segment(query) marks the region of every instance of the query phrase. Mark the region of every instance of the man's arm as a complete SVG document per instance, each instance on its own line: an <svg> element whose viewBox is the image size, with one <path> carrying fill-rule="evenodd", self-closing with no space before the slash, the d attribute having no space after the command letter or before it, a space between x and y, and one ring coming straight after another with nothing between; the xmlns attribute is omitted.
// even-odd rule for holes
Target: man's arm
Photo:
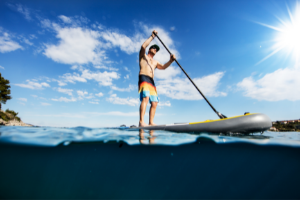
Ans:
<svg viewBox="0 0 300 200"><path fill-rule="evenodd" d="M157 64L157 68L161 70L164 70L169 67L176 58L176 56L175 55L171 55L170 58L170 60L166 63L163 65L158 62Z"/></svg>
<svg viewBox="0 0 300 200"><path fill-rule="evenodd" d="M153 39L154 39L155 35L154 33L158 34L157 33L157 31L153 30L153 31L150 37L145 41L141 47L140 54L139 53L139 58L143 57L145 55L147 46L148 46Z"/></svg>

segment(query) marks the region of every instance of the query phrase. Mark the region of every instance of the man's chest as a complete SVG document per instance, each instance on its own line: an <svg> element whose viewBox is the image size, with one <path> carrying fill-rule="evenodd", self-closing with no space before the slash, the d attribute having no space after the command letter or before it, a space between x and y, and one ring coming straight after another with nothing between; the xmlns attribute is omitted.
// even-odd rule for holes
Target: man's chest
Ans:
<svg viewBox="0 0 300 200"><path fill-rule="evenodd" d="M148 65L152 68L154 69L156 67L157 63L158 62L153 59L147 56L145 56L143 60L144 60L144 63Z"/></svg>

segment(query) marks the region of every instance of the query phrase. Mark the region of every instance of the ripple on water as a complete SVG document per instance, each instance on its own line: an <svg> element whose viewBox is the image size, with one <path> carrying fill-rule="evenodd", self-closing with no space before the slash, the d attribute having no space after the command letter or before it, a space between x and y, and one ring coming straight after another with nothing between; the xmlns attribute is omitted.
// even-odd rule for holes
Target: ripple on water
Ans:
<svg viewBox="0 0 300 200"><path fill-rule="evenodd" d="M101 142L105 143L110 142L116 142L123 141L130 145L146 144L150 145L154 144L159 145L178 145L192 143L197 141L199 142L208 140L219 144L241 142L252 143L262 145L280 145L300 147L300 132L287 132L283 133L279 132L269 132L245 135L243 134L228 134L230 135L207 133L178 133L166 131L142 131L123 128L95 128L81 127L67 128L45 127L29 127L7 126L0 126L0 142L44 146L56 146L62 144L66 146L73 142Z"/></svg>

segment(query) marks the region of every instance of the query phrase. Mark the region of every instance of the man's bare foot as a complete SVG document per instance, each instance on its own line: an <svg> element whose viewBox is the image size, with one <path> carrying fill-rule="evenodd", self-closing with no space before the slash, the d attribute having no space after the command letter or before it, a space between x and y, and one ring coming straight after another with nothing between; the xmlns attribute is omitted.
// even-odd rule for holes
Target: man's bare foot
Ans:
<svg viewBox="0 0 300 200"><path fill-rule="evenodd" d="M143 127L148 126L147 124L143 122L139 122L139 127Z"/></svg>
<svg viewBox="0 0 300 200"><path fill-rule="evenodd" d="M157 125L153 123L149 123L149 126L155 126Z"/></svg>

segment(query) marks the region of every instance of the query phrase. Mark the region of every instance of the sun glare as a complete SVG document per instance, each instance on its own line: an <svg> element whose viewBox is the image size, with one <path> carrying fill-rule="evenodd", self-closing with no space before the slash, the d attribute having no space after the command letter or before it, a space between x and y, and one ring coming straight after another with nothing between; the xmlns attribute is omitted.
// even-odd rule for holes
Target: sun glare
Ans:
<svg viewBox="0 0 300 200"><path fill-rule="evenodd" d="M289 19L285 21L279 18L277 19L281 22L280 23L277 27L261 23L258 24L260 24L267 27L277 31L277 33L275 39L275 43L272 47L272 52L258 63L256 64L258 64L262 62L276 53L282 50L283 51L289 55L293 55L292 56L295 61L295 65L299 68L300 50L300 7L298 3L297 3L293 13L291 12L289 8L287 8L289 15Z"/></svg>

